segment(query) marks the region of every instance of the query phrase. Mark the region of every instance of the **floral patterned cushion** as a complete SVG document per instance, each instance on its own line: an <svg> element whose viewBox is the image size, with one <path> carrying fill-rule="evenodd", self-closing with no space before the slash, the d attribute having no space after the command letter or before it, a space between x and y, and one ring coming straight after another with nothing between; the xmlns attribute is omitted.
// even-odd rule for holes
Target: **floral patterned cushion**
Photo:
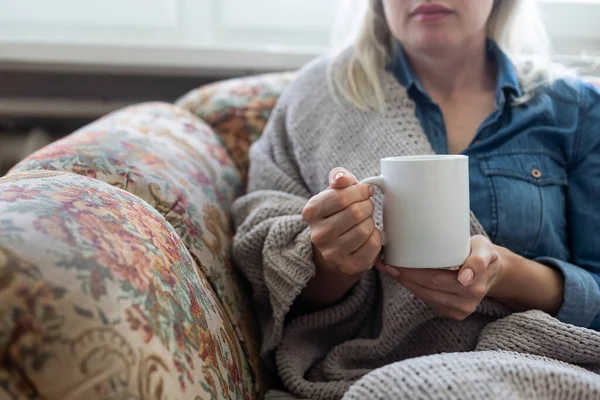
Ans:
<svg viewBox="0 0 600 400"><path fill-rule="evenodd" d="M272 110L279 96L295 77L295 73L278 73L234 79L205 86L187 93L176 103L195 114L212 127L218 133L242 176L245 183L249 164L248 155L249 147L261 134L270 116Z"/></svg>
<svg viewBox="0 0 600 400"><path fill-rule="evenodd" d="M54 400L73 399L248 399L257 394L254 381L230 321L207 279L195 266L194 260L177 233L154 208L134 195L109 184L70 173L47 171L35 171L11 175L0 180L0 348L0 398L23 399L41 398Z"/></svg>
<svg viewBox="0 0 600 400"><path fill-rule="evenodd" d="M187 110L169 104L152 103L134 106L112 114L37 152L16 166L10 173L37 170L66 171L103 181L133 194L155 208L170 224L185 245L219 300L221 309L231 324L237 339L241 344L257 387L255 391L260 391L259 363L254 320L243 281L233 270L230 258L231 236L229 209L232 202L242 191L241 179L227 152L211 129ZM52 226L52 234L61 235L62 230ZM141 312L152 309L149 303L141 306ZM36 243L28 237L24 237L30 247ZM0 228L0 239L5 236Z"/></svg>

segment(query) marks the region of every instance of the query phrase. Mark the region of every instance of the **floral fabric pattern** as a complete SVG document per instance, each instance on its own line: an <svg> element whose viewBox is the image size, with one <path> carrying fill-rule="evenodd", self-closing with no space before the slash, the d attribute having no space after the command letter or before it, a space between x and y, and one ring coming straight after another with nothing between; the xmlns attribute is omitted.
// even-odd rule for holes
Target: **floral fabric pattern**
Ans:
<svg viewBox="0 0 600 400"><path fill-rule="evenodd" d="M226 318L231 322L236 338L241 344L256 386L255 391L260 391L259 364L255 322L250 309L245 287L241 279L233 269L230 257L231 239L232 235L229 216L229 206L242 190L241 179L226 150L208 126L188 111L169 104L152 103L134 106L112 114L35 153L16 166L9 174L31 170L66 171L103 181L134 194L155 208L173 227L216 294ZM48 217L38 221L38 229L48 228L53 235L63 238L71 231ZM146 288L133 279L140 291ZM130 311L130 318L136 317L137 313ZM114 247L118 257L121 249ZM0 239L4 236L0 230Z"/></svg>
<svg viewBox="0 0 600 400"><path fill-rule="evenodd" d="M0 364L0 395L4 392L10 398L81 399L245 399L254 397L256 389L245 357L223 306L176 232L155 209L134 195L103 182L69 173L41 171L11 175L0 180L0 313Z"/></svg>
<svg viewBox="0 0 600 400"><path fill-rule="evenodd" d="M275 103L283 91L295 77L295 73L278 73L230 80L205 86L190 92L177 101L178 105L190 111L207 123L217 132L241 174L245 183L249 164L248 153L250 145L260 136L270 116Z"/></svg>

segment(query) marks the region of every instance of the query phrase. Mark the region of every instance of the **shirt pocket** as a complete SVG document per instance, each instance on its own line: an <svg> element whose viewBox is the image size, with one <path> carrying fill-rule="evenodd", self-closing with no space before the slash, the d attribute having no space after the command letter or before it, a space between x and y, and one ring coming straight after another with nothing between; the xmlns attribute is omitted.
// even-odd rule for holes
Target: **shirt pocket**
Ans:
<svg viewBox="0 0 600 400"><path fill-rule="evenodd" d="M488 183L490 198L492 228L489 234L493 242L525 257L539 257L540 238L546 233L566 232L565 201L565 189L568 183L566 170L563 165L548 154L536 152L519 151L515 152L494 153L479 157L478 162Z"/></svg>

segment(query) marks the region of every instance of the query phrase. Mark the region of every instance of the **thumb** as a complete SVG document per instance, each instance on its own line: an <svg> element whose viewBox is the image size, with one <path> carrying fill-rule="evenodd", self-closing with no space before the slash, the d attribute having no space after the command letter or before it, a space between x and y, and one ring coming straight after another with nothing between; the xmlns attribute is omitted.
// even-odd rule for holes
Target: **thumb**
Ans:
<svg viewBox="0 0 600 400"><path fill-rule="evenodd" d="M463 286L467 287L479 280L485 273L489 265L497 259L497 254L493 251L491 243L488 239L482 236L473 236L471 239L471 254L459 271L457 279Z"/></svg>
<svg viewBox="0 0 600 400"><path fill-rule="evenodd" d="M338 167L332 170L329 174L329 187L333 189L342 189L346 187L354 185L359 183L358 179L351 173L344 168Z"/></svg>

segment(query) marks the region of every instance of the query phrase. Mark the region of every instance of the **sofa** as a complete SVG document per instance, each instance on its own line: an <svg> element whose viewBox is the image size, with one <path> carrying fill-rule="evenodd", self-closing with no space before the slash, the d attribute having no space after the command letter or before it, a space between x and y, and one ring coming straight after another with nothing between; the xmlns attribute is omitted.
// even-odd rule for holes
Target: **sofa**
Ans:
<svg viewBox="0 0 600 400"><path fill-rule="evenodd" d="M158 103L138 104L115 112L38 151L19 163L0 182L0 399L92 400L250 399L261 398L270 381L258 358L258 330L253 314L249 289L232 265L230 207L235 198L243 194L248 170L248 149L261 133L279 95L295 76L292 72L228 80L190 91L174 104Z"/></svg>
<svg viewBox="0 0 600 400"><path fill-rule="evenodd" d="M185 399L261 399L267 380L258 357L258 337L247 286L231 264L232 231L229 210L234 199L243 193L248 169L248 147L260 134L281 91L293 78L293 72L222 81L189 92L174 104L158 103L140 104L116 111L27 157L0 180L0 399L85 399L162 400Z"/></svg>

